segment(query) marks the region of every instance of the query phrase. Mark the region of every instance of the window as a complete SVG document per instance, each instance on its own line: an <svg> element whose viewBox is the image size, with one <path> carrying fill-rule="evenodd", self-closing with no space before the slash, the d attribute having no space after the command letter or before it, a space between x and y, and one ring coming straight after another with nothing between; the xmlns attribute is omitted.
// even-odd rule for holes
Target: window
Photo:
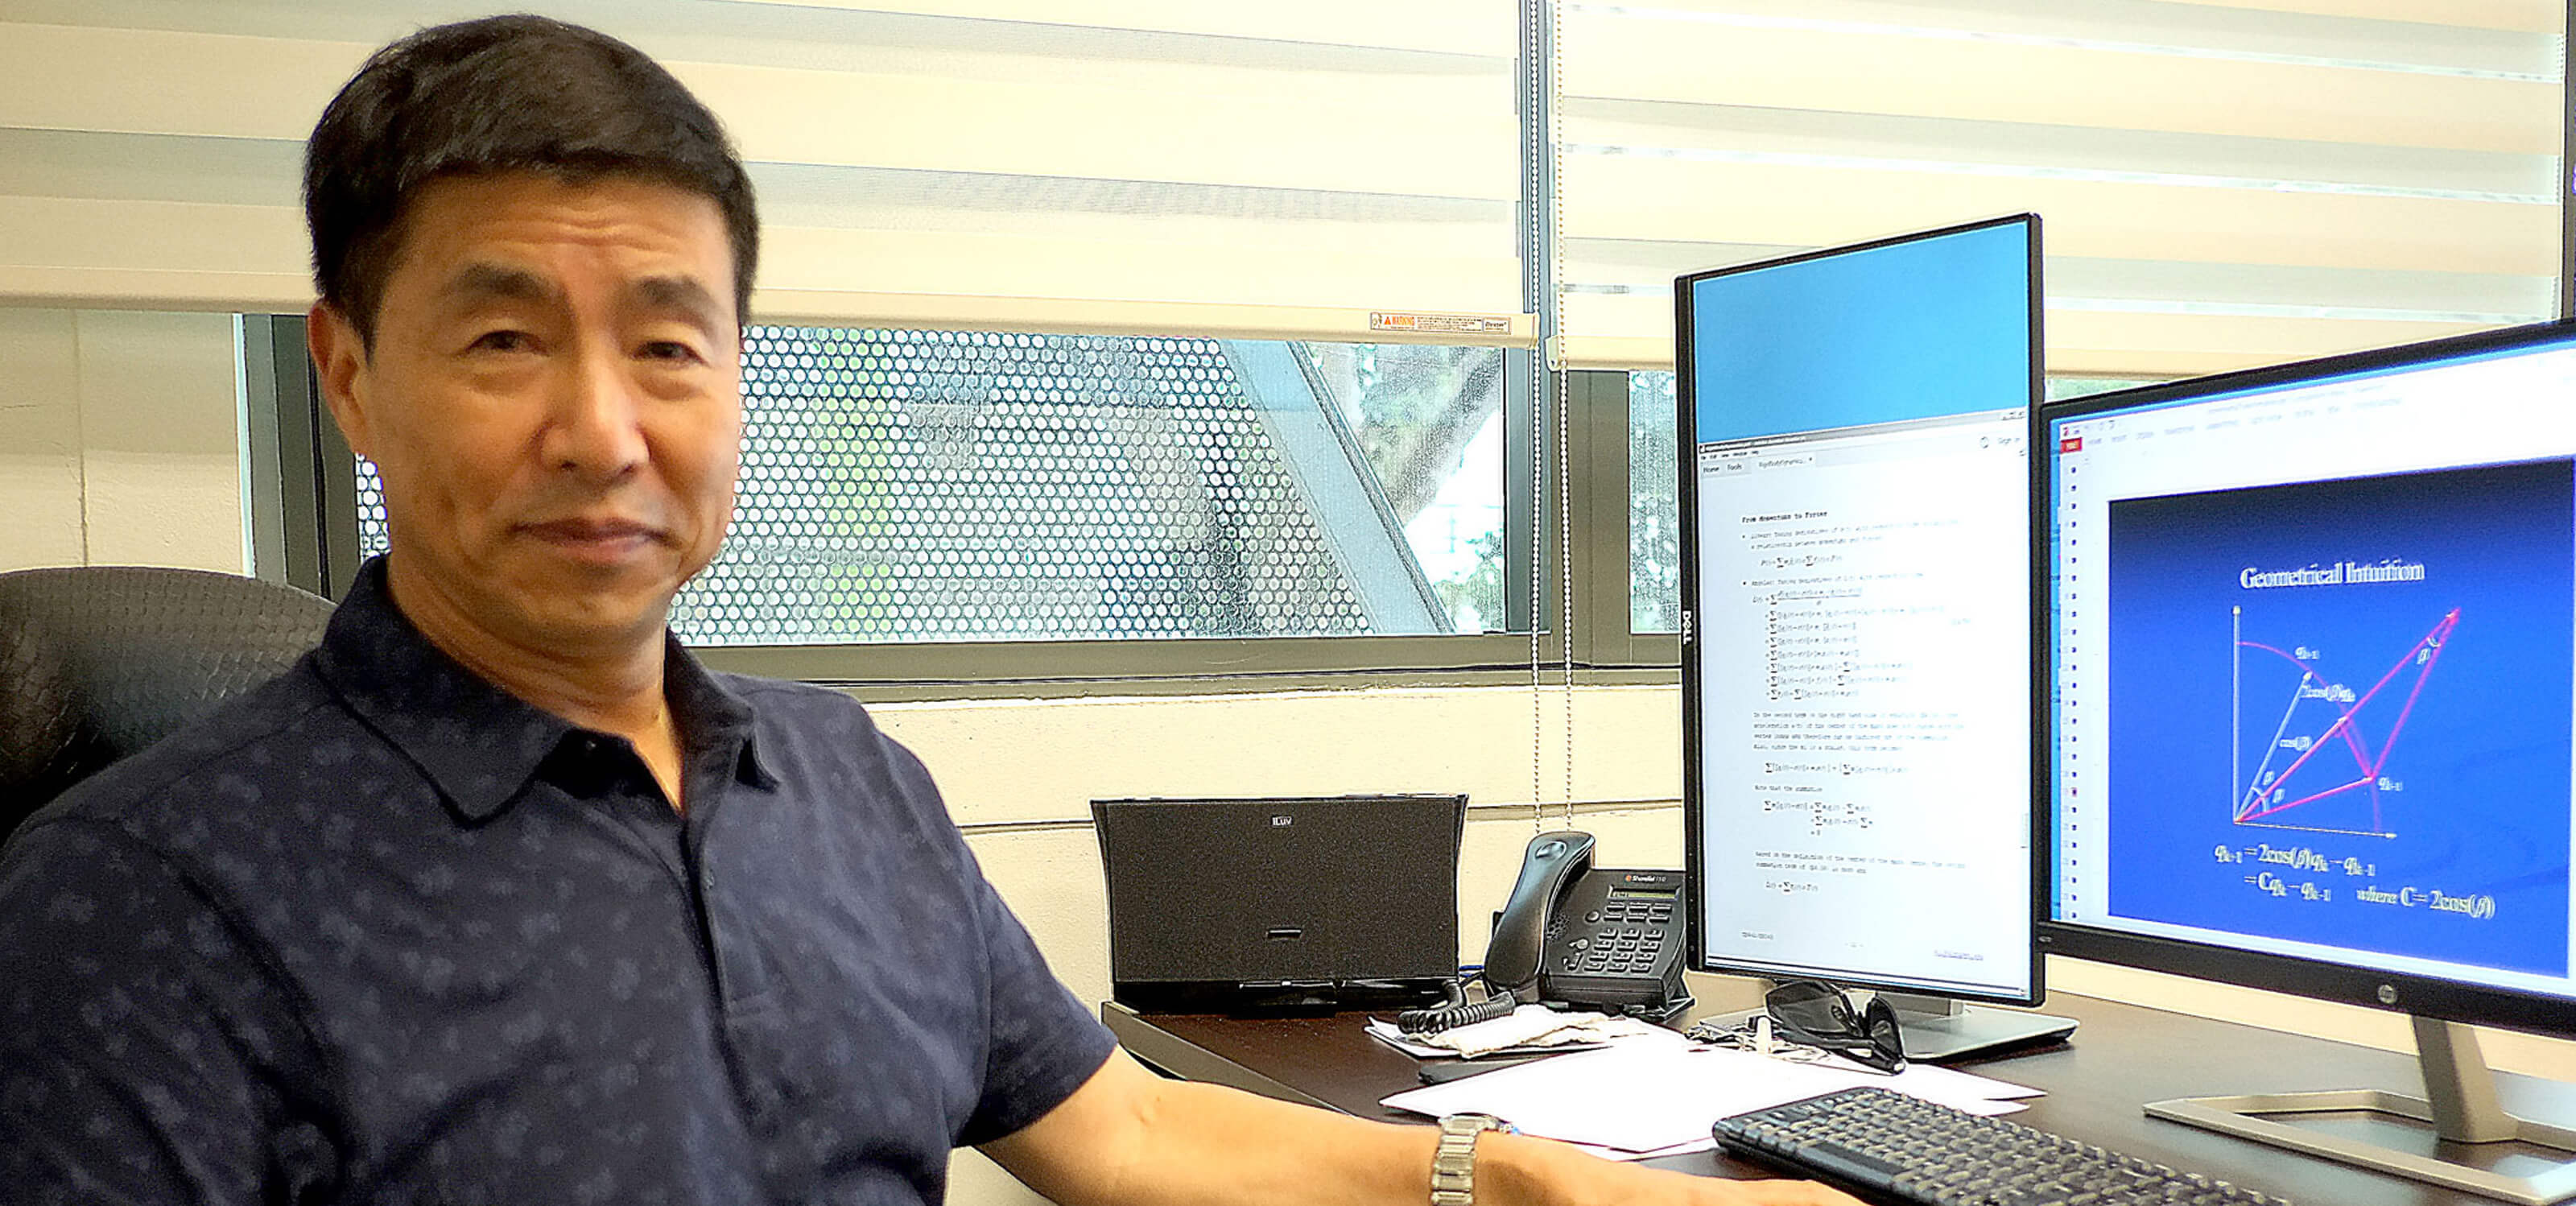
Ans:
<svg viewBox="0 0 2576 1206"><path fill-rule="evenodd" d="M701 646L1184 637L1423 635L1500 630L1504 625L1503 352L1493 348L758 326L745 339L743 460L733 527L723 553L675 602L673 628ZM384 513L372 466L358 464L360 547L384 548Z"/></svg>

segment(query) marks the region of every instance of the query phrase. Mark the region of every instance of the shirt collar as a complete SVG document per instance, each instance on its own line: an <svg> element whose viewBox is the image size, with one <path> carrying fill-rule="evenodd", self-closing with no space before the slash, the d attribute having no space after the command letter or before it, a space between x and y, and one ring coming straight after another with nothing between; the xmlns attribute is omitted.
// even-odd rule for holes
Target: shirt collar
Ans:
<svg viewBox="0 0 2576 1206"><path fill-rule="evenodd" d="M436 648L394 605L386 585L385 558L380 555L365 563L331 619L317 654L316 670L358 716L422 769L453 810L468 822L486 820L517 799L550 753L584 730L503 690ZM752 748L753 714L749 705L706 670L677 640L666 635L665 689L679 732L685 767L704 766L708 757L731 755L736 778L763 788L775 784Z"/></svg>
<svg viewBox="0 0 2576 1206"><path fill-rule="evenodd" d="M710 766L710 758L729 757L737 781L765 789L776 786L776 781L763 764L757 751L755 714L749 703L709 671L679 640L665 632L665 694L681 736L684 767Z"/></svg>

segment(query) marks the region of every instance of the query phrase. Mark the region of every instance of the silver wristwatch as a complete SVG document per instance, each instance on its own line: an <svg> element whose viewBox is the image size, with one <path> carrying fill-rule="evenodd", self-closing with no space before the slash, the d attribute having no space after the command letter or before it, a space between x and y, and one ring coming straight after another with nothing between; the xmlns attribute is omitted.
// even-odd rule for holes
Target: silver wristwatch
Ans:
<svg viewBox="0 0 2576 1206"><path fill-rule="evenodd" d="M1477 1137L1487 1131L1511 1131L1509 1125L1492 1115L1466 1113L1443 1116L1439 1122L1440 1136L1432 1164L1430 1201L1433 1206L1474 1206L1474 1160Z"/></svg>

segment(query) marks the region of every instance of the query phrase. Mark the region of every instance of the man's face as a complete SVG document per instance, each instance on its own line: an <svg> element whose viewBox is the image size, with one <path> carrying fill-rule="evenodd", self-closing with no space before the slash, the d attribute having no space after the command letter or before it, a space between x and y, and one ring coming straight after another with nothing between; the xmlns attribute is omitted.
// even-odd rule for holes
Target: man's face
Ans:
<svg viewBox="0 0 2576 1206"><path fill-rule="evenodd" d="M408 612L426 608L523 649L562 651L629 643L659 633L673 592L715 556L732 508L740 427L740 348L727 229L712 199L655 183L611 177L575 185L533 173L436 180L412 198L398 258L382 292L371 353L337 313L316 307L312 344L334 412L354 448L377 463L384 483L395 595Z"/></svg>

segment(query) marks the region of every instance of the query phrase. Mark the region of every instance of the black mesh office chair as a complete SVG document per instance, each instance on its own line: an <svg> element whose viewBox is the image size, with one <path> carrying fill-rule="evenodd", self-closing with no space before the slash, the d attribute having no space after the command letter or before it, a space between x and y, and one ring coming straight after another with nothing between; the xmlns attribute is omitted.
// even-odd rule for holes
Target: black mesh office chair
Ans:
<svg viewBox="0 0 2576 1206"><path fill-rule="evenodd" d="M148 746L228 698L273 677L319 641L333 606L328 600L291 587L213 572L139 567L77 567L0 573L0 840L44 803L101 768Z"/></svg>

